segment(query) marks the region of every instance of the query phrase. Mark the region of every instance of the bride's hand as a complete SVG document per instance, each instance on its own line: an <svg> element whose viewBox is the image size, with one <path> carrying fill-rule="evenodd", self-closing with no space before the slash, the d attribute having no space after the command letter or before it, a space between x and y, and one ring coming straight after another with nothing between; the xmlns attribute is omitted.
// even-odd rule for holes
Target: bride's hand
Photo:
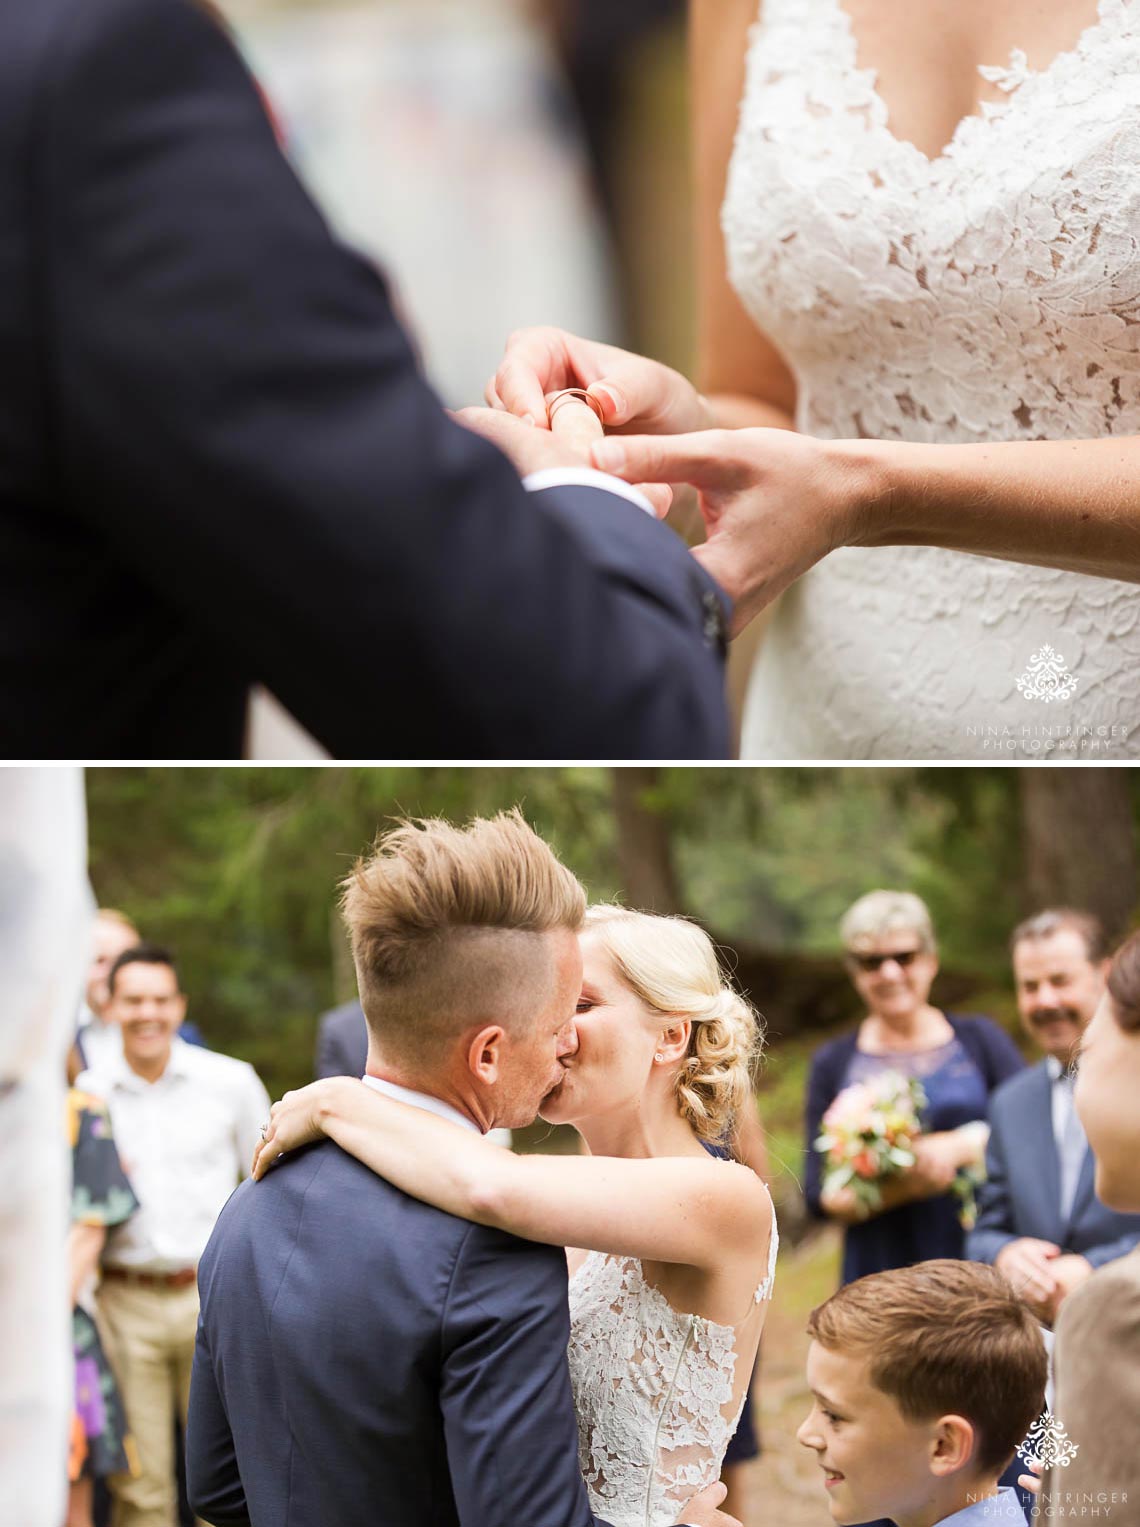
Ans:
<svg viewBox="0 0 1140 1527"><path fill-rule="evenodd" d="M545 426L549 423L545 394L568 388L587 389L600 405L602 422L608 430L632 429L641 433L670 434L706 429L713 423L708 405L684 376L663 364L610 345L581 338L557 327L538 327L519 330L509 337L501 363L485 390L485 401L492 407Z"/></svg>
<svg viewBox="0 0 1140 1527"><path fill-rule="evenodd" d="M353 1085L350 1078L327 1078L287 1093L271 1107L269 1121L261 1141L255 1151L250 1175L259 1180L276 1162L280 1155L320 1138L324 1132L322 1121L326 1103L332 1088L343 1082Z"/></svg>
<svg viewBox="0 0 1140 1527"><path fill-rule="evenodd" d="M595 466L630 481L646 480L670 484L687 483L697 488L708 539L693 554L734 600L734 635L788 586L833 549L858 541L859 506L867 494L856 467L828 442L781 429L751 428L708 431L673 437L640 436L598 441L591 454Z"/></svg>
<svg viewBox="0 0 1140 1527"><path fill-rule="evenodd" d="M726 1485L718 1481L691 1497L682 1509L680 1521L690 1527L741 1527L741 1522L718 1508L727 1495Z"/></svg>

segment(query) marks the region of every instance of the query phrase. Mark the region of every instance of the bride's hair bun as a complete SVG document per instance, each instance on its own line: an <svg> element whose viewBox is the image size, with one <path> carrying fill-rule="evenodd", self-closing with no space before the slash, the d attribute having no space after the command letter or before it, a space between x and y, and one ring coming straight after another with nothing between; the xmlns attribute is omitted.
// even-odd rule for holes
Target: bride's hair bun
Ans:
<svg viewBox="0 0 1140 1527"><path fill-rule="evenodd" d="M676 1079L678 1109L701 1139L712 1144L723 1141L733 1127L735 1117L751 1095L753 1071L762 1047L762 1024L750 1003L731 986L718 961L715 946L703 929L682 917L647 914L613 906L592 906L586 914L585 929L598 934L620 977L646 1007L665 1018L690 1019L692 1028L687 1055Z"/></svg>

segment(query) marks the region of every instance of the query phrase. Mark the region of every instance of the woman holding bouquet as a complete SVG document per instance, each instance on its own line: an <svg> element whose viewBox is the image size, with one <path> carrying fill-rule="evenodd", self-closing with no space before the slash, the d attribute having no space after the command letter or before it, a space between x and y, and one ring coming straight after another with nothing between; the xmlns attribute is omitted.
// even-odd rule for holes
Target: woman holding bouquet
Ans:
<svg viewBox="0 0 1140 1527"><path fill-rule="evenodd" d="M813 1056L808 1086L805 1191L809 1210L818 1217L835 1219L846 1227L841 1281L930 1259L964 1256L963 1199L953 1188L984 1164L988 1095L1024 1063L1011 1038L987 1017L944 1014L927 1000L938 966L932 923L926 905L914 894L879 890L858 899L839 924L849 972L867 1011L855 1032L824 1044ZM902 1153L914 1163L874 1177L872 1159L852 1158L859 1187L838 1186L817 1144L829 1109L846 1089L867 1085L877 1096L899 1095L906 1110L908 1085L921 1087L917 1139L902 1144ZM894 1136L891 1108L873 1104L865 1121L870 1133ZM867 1153L885 1159L886 1139L880 1152Z"/></svg>

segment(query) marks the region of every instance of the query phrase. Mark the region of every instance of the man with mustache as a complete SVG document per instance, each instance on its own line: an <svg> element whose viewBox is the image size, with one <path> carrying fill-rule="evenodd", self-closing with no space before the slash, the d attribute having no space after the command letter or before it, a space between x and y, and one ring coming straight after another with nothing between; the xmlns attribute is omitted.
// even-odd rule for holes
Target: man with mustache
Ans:
<svg viewBox="0 0 1140 1527"><path fill-rule="evenodd" d="M1012 1077L991 1097L987 1181L980 1191L977 1225L967 1239L969 1258L993 1264L1003 1272L1041 1323L1052 1326L1063 1300L1098 1267L1131 1251L1140 1240L1140 1216L1111 1212L1094 1197L1094 1161L1073 1104L1073 1070L1081 1036L1102 998L1108 966L1102 927L1093 915L1067 908L1044 911L1018 925L1010 939L1019 1013L1026 1032L1045 1053L1041 1063Z"/></svg>

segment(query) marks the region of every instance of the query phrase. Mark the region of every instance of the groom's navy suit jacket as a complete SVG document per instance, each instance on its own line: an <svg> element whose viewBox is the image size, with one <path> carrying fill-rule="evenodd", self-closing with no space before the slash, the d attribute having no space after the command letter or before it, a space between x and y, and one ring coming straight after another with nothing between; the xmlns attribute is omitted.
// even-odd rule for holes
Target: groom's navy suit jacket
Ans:
<svg viewBox="0 0 1140 1527"><path fill-rule="evenodd" d="M457 1219L407 1197L327 1141L292 1156L259 1183L247 1182L228 1200L199 1267L202 1306L192 1380L187 1445L189 1496L195 1511L211 1523L282 1527L594 1527L577 1461L577 1433L565 1354L569 1331L565 1253Z"/></svg>
<svg viewBox="0 0 1140 1527"><path fill-rule="evenodd" d="M991 1132L987 1153L987 1180L978 1191L978 1222L967 1238L968 1258L992 1264L1004 1245L1016 1238L1029 1237L1053 1242L1065 1252L1081 1254L1096 1268L1130 1252L1140 1241L1140 1214L1125 1214L1109 1209L1096 1198L1094 1188L1095 1162L1091 1151L1086 1152L1070 1214L1062 1217L1060 1198L1060 1166L1052 1125L1051 1079L1043 1062L1010 1078L991 1096L988 1114Z"/></svg>
<svg viewBox="0 0 1140 1527"><path fill-rule="evenodd" d="M194 0L32 0L0 6L0 758L236 756L249 681L263 680L332 753L344 757L726 757L730 746L722 676L725 601L676 536L604 486L551 487L529 495L501 453L450 419L420 373L375 269L337 245L281 154L257 90L221 26Z"/></svg>

